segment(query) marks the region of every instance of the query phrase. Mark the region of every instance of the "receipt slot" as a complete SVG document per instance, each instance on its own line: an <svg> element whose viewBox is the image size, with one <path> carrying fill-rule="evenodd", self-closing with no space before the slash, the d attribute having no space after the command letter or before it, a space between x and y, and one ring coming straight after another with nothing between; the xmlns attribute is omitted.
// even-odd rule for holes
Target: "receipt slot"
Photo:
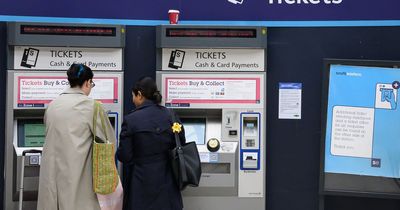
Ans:
<svg viewBox="0 0 400 210"><path fill-rule="evenodd" d="M123 95L122 91L123 75L123 52L125 44L124 26L97 25L24 23L9 23L7 28L8 34L8 57L7 82L5 150L5 186L4 209L11 210L18 210L18 201L22 198L22 207L26 210L36 210L41 157L38 153L22 155L26 150L41 151L45 140L45 125L43 121L44 114L48 104L67 88L69 87L66 71L72 63L83 63L90 67L94 72L93 80L96 85L92 90L89 97L101 101L108 112L109 118L116 132L117 138L121 123ZM23 184L24 188L23 193L20 189L21 180L20 176L24 173Z"/></svg>
<svg viewBox="0 0 400 210"><path fill-rule="evenodd" d="M257 169L259 164L258 163L258 153L252 152L243 152L242 156L243 158L242 169L246 169L248 170L253 169Z"/></svg>
<svg viewBox="0 0 400 210"><path fill-rule="evenodd" d="M184 210L241 210L245 209L260 210L265 210L265 194L266 190L265 171L266 102L265 98L266 88L266 29L261 27L190 26L186 25L166 25L157 27L157 83L163 96L163 105L174 110L180 118L185 129L186 140L196 142L201 161L202 173L199 186L186 188L183 193Z"/></svg>

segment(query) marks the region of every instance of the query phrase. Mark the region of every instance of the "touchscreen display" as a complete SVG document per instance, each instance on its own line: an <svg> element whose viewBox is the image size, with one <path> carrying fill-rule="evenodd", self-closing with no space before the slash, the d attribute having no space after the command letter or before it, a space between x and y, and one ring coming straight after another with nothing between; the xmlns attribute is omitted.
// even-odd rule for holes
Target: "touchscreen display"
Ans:
<svg viewBox="0 0 400 210"><path fill-rule="evenodd" d="M44 143L45 137L45 126L42 119L22 119L18 121L18 146L21 147L42 147Z"/></svg>
<svg viewBox="0 0 400 210"><path fill-rule="evenodd" d="M186 142L192 142L192 141L196 142L196 144L200 145L204 145L205 143L206 122L206 118L182 118L181 120L184 127L185 133Z"/></svg>

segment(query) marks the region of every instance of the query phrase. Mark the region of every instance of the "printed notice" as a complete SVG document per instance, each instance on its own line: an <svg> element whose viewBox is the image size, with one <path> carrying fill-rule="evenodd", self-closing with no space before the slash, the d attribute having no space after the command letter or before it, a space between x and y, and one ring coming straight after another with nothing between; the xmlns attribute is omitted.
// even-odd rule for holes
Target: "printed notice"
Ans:
<svg viewBox="0 0 400 210"><path fill-rule="evenodd" d="M45 101L50 101L56 98L59 94L63 92L63 90L69 86L67 79L63 78L47 78L25 77L19 77L18 102L25 101L35 101L41 103Z"/></svg>
<svg viewBox="0 0 400 210"><path fill-rule="evenodd" d="M373 130L374 112L374 108L361 108L357 107L335 106L333 109L332 126L331 149L331 153L335 155L357 157L367 158L371 158L372 154Z"/></svg>
<svg viewBox="0 0 400 210"><path fill-rule="evenodd" d="M47 104L51 101L58 97L65 89L69 87L69 83L66 77L41 77L19 76L18 79L18 92L17 105L22 106L28 104ZM96 77L92 80L96 85L92 90L89 97L102 101L104 103L118 103L118 78L114 77Z"/></svg>
<svg viewBox="0 0 400 210"><path fill-rule="evenodd" d="M114 78L94 78L93 81L96 85L92 90L89 96L90 97L99 100L108 100L112 99L117 100L117 96L115 94L115 88L117 88L117 84L114 84L118 81ZM117 101L113 102L116 103ZM111 100L110 103L112 103Z"/></svg>
<svg viewBox="0 0 400 210"><path fill-rule="evenodd" d="M279 83L279 113L278 118L281 119L301 119L301 111L302 89L302 84L300 83Z"/></svg>
<svg viewBox="0 0 400 210"><path fill-rule="evenodd" d="M260 78L166 78L166 102L169 103L260 103Z"/></svg>

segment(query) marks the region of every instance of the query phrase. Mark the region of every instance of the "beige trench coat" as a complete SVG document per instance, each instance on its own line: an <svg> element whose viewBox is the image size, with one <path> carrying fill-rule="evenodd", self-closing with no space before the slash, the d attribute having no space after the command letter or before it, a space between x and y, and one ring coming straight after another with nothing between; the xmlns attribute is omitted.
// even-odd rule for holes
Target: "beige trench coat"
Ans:
<svg viewBox="0 0 400 210"><path fill-rule="evenodd" d="M99 210L100 208L96 195L93 190L92 183L92 140L94 100L89 98L78 88L69 88L63 92L60 96L50 103L46 111L44 121L46 125L46 136L41 163L39 182L38 210ZM115 134L107 117L108 138L115 142ZM96 131L98 136L104 139L104 136L101 131L101 122L99 116Z"/></svg>

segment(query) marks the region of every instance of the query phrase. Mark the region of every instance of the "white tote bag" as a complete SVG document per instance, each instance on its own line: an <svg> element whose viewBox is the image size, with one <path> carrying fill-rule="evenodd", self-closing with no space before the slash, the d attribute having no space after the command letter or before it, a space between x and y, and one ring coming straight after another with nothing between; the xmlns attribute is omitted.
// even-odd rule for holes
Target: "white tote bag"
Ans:
<svg viewBox="0 0 400 210"><path fill-rule="evenodd" d="M97 195L98 200L101 208L101 210L122 210L123 204L123 189L121 183L120 179L117 187L114 192L106 195L98 194Z"/></svg>

